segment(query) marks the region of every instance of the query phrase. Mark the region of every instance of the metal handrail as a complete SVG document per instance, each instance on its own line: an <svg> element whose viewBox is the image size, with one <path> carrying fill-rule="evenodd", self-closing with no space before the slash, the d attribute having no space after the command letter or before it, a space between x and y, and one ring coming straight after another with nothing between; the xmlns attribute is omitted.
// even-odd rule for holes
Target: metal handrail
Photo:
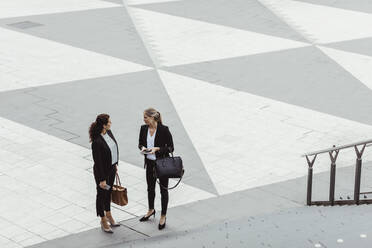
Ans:
<svg viewBox="0 0 372 248"><path fill-rule="evenodd" d="M302 155L302 157L318 155L319 154L325 153L338 150L346 149L348 148L357 146L367 144L367 146L371 146L372 144L372 140L365 140L367 141L363 141L352 143L347 145L339 146L334 146L331 148L321 150L312 152L305 154Z"/></svg>
<svg viewBox="0 0 372 248"><path fill-rule="evenodd" d="M307 205L329 205L340 204L338 205L349 204L372 203L372 199L366 200L360 200L361 168L362 170L362 156L364 152L366 147L372 146L372 140L367 140L363 141L357 142L351 144L340 146L334 146L331 148L309 153L302 155L302 157L306 157L306 160L308 164L308 170L307 193ZM349 148L354 147L357 156L356 161L355 177L354 188L354 200L335 201L334 196L335 191L336 169L336 161L338 157L340 150ZM324 153L328 153L331 161L330 181L329 196L329 201L312 201L312 192L313 170L313 166L318 155ZM363 146L360 150L359 146ZM312 159L308 158L312 156Z"/></svg>

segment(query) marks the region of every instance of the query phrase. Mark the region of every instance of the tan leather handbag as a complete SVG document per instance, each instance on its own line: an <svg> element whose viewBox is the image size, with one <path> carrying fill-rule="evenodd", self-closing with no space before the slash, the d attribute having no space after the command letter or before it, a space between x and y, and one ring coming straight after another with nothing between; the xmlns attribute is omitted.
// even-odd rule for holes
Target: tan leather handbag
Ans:
<svg viewBox="0 0 372 248"><path fill-rule="evenodd" d="M128 202L127 189L121 185L121 182L118 173L116 173L116 181L114 185L113 185L111 197L111 201L116 204L120 206L124 206L128 204Z"/></svg>

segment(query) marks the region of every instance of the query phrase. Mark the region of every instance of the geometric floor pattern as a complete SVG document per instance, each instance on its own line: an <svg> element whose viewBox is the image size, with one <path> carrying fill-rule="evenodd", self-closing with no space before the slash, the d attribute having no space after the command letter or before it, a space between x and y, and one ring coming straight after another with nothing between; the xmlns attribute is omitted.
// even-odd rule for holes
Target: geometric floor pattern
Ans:
<svg viewBox="0 0 372 248"><path fill-rule="evenodd" d="M160 110L174 137L176 153L182 155L186 168L185 180L175 193L171 192L171 207L288 180L306 175L307 169L301 154L314 150L366 139L372 135L372 20L372 3L366 0L351 1L290 0L140 0L1 0L0 6L0 179L7 184L0 191L0 196L7 204L1 204L2 213L0 217L0 247L23 247L97 227L97 222L94 211L94 183L91 172L92 162L87 130L97 113L108 112L113 119L113 131L118 139L122 164L120 171L132 198L131 205L114 209L120 221L142 215L146 208L143 160L136 147L143 109L152 106ZM340 157L339 167L349 165L356 159L354 154L345 152ZM316 163L316 172L328 171L329 159L325 156ZM31 215L32 209L40 214Z"/></svg>

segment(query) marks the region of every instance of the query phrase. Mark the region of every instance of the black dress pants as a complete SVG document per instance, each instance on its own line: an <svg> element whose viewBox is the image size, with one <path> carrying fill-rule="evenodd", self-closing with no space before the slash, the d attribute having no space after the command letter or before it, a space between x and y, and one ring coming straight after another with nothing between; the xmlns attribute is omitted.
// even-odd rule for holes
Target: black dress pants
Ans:
<svg viewBox="0 0 372 248"><path fill-rule="evenodd" d="M148 201L149 209L154 209L155 194L156 178L154 175L155 166L156 162L152 160L146 159L146 177L147 185L148 197ZM162 206L161 214L166 216L168 204L169 198L168 190L161 187L160 186L161 200L161 208ZM167 178L162 178L161 177L160 182L164 187L168 187L169 179Z"/></svg>
<svg viewBox="0 0 372 248"><path fill-rule="evenodd" d="M115 179L116 171L116 170L113 165L113 169L110 174L107 180L106 179L106 184L107 184L111 186L109 190L102 189L99 185L99 181L95 174L95 179L97 188L96 203L96 208L97 216L103 217L105 216L104 211L110 211L111 203L111 197L112 187Z"/></svg>

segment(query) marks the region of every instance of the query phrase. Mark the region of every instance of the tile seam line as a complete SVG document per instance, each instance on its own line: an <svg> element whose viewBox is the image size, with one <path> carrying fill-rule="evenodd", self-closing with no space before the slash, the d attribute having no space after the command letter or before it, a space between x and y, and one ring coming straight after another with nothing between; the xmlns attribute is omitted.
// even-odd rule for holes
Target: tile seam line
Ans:
<svg viewBox="0 0 372 248"><path fill-rule="evenodd" d="M68 141L72 139L80 138L81 136L59 127L56 126L65 122L55 117L52 116L59 113L59 111L58 110L39 104L47 101L47 99L31 93L37 89L35 88L30 88L30 90L26 89L26 91L24 91L24 95L25 94L41 99L40 100L33 103L41 108L47 109L48 110L52 112L50 113L45 115L48 119L56 121L55 123L52 123L48 125L50 127L56 129L60 131L65 132L73 136L75 136L66 140Z"/></svg>
<svg viewBox="0 0 372 248"><path fill-rule="evenodd" d="M133 7L129 6L125 0L122 0L123 6L127 12L132 22L134 27L140 38L150 58L156 72L159 77L158 70L158 69L161 65L160 66L160 62L157 58L156 54L152 51L150 46L149 46L145 35L144 34L144 33L140 28L135 19L130 8L132 8Z"/></svg>
<svg viewBox="0 0 372 248"><path fill-rule="evenodd" d="M269 11L274 14L277 18L285 23L293 30L307 41L310 45L314 45L314 39L310 34L306 33L306 31L302 29L294 23L286 16L278 10L277 9L277 8L265 0L258 0L259 4L260 4Z"/></svg>

